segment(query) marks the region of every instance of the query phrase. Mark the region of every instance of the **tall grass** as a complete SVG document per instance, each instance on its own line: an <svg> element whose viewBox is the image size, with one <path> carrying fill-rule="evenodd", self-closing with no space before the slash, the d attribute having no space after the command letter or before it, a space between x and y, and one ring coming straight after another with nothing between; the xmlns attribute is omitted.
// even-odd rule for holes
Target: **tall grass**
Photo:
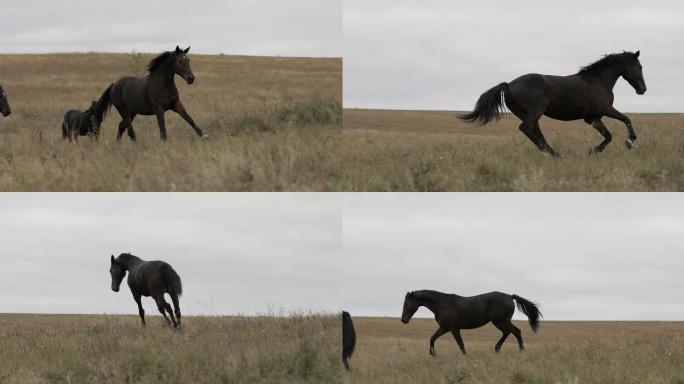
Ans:
<svg viewBox="0 0 684 384"><path fill-rule="evenodd" d="M338 317L319 313L297 313L279 317L270 316L250 317L185 317L183 326L177 330L165 327L157 316L150 317L146 328L141 327L138 318L130 316L54 316L6 315L0 316L0 383L11 383L249 383L336 383L342 380L337 348L340 325Z"/></svg>

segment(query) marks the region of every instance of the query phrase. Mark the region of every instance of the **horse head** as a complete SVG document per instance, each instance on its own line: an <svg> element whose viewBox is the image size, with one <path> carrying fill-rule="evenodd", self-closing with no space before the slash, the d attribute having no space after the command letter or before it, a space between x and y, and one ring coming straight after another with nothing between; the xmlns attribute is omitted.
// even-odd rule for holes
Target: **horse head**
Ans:
<svg viewBox="0 0 684 384"><path fill-rule="evenodd" d="M180 76L189 84L194 84L195 77L190 67L190 59L186 56L190 49L190 47L184 49L180 49L178 45L174 52L171 67L174 72Z"/></svg>
<svg viewBox="0 0 684 384"><path fill-rule="evenodd" d="M635 53L627 52L628 58L626 61L626 66L622 76L635 90L637 94L642 95L646 92L647 88L643 75L642 66L639 60L640 50Z"/></svg>
<svg viewBox="0 0 684 384"><path fill-rule="evenodd" d="M414 292L407 292L404 302L402 315L401 322L405 324L408 324L410 320L419 308L420 306L419 302L414 298Z"/></svg>
<svg viewBox="0 0 684 384"><path fill-rule="evenodd" d="M117 261L112 254L111 259L110 275L112 276L111 288L114 292L118 292L120 289L120 285L122 281L126 274L126 270L123 265L117 262Z"/></svg>

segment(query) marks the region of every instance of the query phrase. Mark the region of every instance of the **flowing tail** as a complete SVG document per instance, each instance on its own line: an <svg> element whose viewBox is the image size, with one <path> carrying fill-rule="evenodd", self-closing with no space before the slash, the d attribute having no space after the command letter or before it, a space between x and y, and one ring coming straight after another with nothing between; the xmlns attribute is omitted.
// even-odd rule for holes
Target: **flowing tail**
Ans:
<svg viewBox="0 0 684 384"><path fill-rule="evenodd" d="M508 91L508 83L503 82L487 91L480 96L473 111L465 115L459 116L460 119L472 123L477 122L478 125L486 125L492 120L499 120L505 113L505 95Z"/></svg>
<svg viewBox="0 0 684 384"><path fill-rule="evenodd" d="M94 112L95 122L99 131L99 128L111 106L111 100L110 93L111 95L111 90L114 84L110 84L110 85L103 93L99 100L97 101Z"/></svg>
<svg viewBox="0 0 684 384"><path fill-rule="evenodd" d="M349 313L343 310L342 315L342 327L343 325L342 334L343 344L342 355L343 363L346 369L350 369L348 361L351 357L354 351L356 342L356 336L355 331L351 317Z"/></svg>
<svg viewBox="0 0 684 384"><path fill-rule="evenodd" d="M537 305L534 303L514 294L512 298L515 302L518 309L525 314L528 318L531 329L536 333L539 328L540 323L539 322L540 318L543 317Z"/></svg>
<svg viewBox="0 0 684 384"><path fill-rule="evenodd" d="M163 272L165 281L170 292L168 293L174 293L178 296L182 296L182 284L181 280L179 276L174 269L170 266L166 266Z"/></svg>

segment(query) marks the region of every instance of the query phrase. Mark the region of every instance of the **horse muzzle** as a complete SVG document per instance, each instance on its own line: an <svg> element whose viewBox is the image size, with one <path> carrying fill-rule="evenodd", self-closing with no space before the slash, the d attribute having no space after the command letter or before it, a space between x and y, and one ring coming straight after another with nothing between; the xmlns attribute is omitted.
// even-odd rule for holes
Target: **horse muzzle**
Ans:
<svg viewBox="0 0 684 384"><path fill-rule="evenodd" d="M643 89L636 91L638 95L643 95L645 94L647 89L644 87Z"/></svg>
<svg viewBox="0 0 684 384"><path fill-rule="evenodd" d="M403 324L408 324L409 322L409 320L402 318L401 321Z"/></svg>
<svg viewBox="0 0 684 384"><path fill-rule="evenodd" d="M5 117L9 116L11 114L11 110L8 108L9 109L5 109L1 111L2 115Z"/></svg>
<svg viewBox="0 0 684 384"><path fill-rule="evenodd" d="M112 288L111 289L115 292L119 292L120 288L121 287L116 286L112 286Z"/></svg>
<svg viewBox="0 0 684 384"><path fill-rule="evenodd" d="M186 82L190 85L194 83L195 79L194 75L190 75L190 76L185 77Z"/></svg>

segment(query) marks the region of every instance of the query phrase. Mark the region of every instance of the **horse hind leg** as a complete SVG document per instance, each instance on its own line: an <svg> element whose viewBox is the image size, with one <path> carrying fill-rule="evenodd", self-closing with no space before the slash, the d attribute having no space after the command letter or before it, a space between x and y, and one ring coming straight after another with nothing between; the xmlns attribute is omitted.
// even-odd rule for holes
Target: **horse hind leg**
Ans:
<svg viewBox="0 0 684 384"><path fill-rule="evenodd" d="M161 297L154 298L157 304L158 310L161 313L165 320L168 326L172 326L172 321L167 317L166 312L168 304L164 299L163 296ZM175 324L175 319L173 322L174 326Z"/></svg>
<svg viewBox="0 0 684 384"><path fill-rule="evenodd" d="M181 313L180 309L178 296L175 294L171 294L171 297L175 312L175 314L177 321L179 327L181 324Z"/></svg>
<svg viewBox="0 0 684 384"><path fill-rule="evenodd" d="M174 326L174 327L178 327L179 324L174 315L173 310L171 306L168 302L164 301L164 306L169 315Z"/></svg>
<svg viewBox="0 0 684 384"><path fill-rule="evenodd" d="M496 325L494 326L497 328L502 332L502 336L496 344L495 349L496 352L499 352L503 344L511 332L511 330L508 324L511 324L509 323L505 323L497 322L492 324Z"/></svg>
<svg viewBox="0 0 684 384"><path fill-rule="evenodd" d="M509 323L509 328L517 340L519 345L519 348L521 351L524 350L523 340L522 337L521 330L514 325L513 323Z"/></svg>

